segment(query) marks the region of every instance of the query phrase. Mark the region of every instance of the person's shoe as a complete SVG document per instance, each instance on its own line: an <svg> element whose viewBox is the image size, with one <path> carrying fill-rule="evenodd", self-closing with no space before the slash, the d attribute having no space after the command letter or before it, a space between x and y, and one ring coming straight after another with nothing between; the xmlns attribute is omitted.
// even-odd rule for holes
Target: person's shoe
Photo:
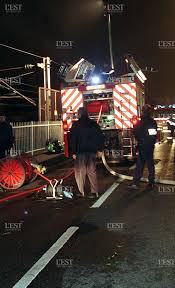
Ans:
<svg viewBox="0 0 175 288"><path fill-rule="evenodd" d="M99 197L98 193L93 193L89 195L88 194L88 198L93 199L95 199Z"/></svg>
<svg viewBox="0 0 175 288"><path fill-rule="evenodd" d="M132 184L128 186L129 189L138 190L139 188L138 184L136 184L132 183Z"/></svg>

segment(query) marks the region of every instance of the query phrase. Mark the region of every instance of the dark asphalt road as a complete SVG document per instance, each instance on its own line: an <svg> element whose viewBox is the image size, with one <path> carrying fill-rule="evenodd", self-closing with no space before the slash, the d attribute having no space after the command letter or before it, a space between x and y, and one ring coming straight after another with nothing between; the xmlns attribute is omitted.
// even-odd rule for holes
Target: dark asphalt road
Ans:
<svg viewBox="0 0 175 288"><path fill-rule="evenodd" d="M1 258L0 281L0 288L12 288L21 278L59 238L68 228L74 226L78 227L77 231L30 284L29 288L103 288L175 288L174 276L175 270L175 209L175 192L174 187L159 185L152 191L145 190L146 184L142 184L138 192L132 191L127 188L129 182L123 181L119 185L99 208L91 208L95 200L84 199L53 201L37 200L30 197L17 202L12 203L0 208L0 252ZM103 167L98 166L98 174L101 194L118 180L109 175ZM70 165L65 163L63 167L55 167L49 172L49 176L55 176L65 171ZM73 177L68 182L76 187ZM17 223L13 232L10 224ZM23 288L27 287L23 282L22 286L15 286ZM162 187L167 187L162 194ZM171 174L174 174L174 169Z"/></svg>

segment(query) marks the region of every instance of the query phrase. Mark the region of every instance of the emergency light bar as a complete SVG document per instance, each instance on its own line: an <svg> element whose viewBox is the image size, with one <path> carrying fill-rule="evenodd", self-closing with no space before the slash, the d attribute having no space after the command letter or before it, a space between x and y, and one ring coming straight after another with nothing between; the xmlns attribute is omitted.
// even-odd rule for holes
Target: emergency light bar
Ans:
<svg viewBox="0 0 175 288"><path fill-rule="evenodd" d="M103 84L101 85L96 85L86 86L86 90L90 91L88 90L94 90L105 89L105 85Z"/></svg>

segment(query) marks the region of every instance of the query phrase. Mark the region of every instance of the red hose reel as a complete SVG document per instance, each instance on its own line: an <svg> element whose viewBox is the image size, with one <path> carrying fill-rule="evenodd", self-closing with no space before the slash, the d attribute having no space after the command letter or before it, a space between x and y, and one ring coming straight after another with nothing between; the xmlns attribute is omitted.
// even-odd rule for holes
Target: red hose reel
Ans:
<svg viewBox="0 0 175 288"><path fill-rule="evenodd" d="M21 187L23 184L31 182L35 180L37 176L31 164L34 160L30 157L25 155L18 155L20 156L12 157L8 157L0 160L0 186L4 189L9 191L10 190L15 190Z"/></svg>

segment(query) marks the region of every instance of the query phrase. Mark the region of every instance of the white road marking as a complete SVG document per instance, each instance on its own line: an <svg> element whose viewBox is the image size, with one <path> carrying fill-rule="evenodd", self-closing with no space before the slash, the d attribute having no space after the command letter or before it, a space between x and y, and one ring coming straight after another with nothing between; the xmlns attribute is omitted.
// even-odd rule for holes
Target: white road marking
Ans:
<svg viewBox="0 0 175 288"><path fill-rule="evenodd" d="M30 269L13 287L14 288L25 288L29 286L30 284L36 277L45 267L58 252L72 236L79 228L79 227L74 226L76 227L71 226L73 227L69 227L62 235L49 249Z"/></svg>
<svg viewBox="0 0 175 288"><path fill-rule="evenodd" d="M114 182L106 191L91 207L89 208L99 208L112 193L120 184L123 180L122 179L118 182Z"/></svg>

